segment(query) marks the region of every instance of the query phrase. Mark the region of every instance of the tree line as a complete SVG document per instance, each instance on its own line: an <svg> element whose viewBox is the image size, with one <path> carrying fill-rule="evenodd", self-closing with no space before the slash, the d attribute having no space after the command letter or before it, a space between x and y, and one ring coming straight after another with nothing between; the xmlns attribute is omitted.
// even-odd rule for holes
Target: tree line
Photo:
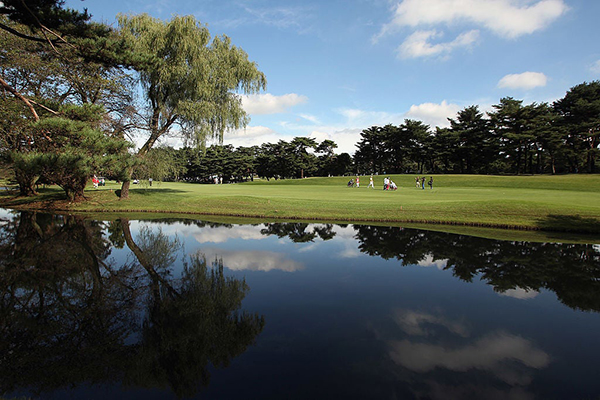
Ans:
<svg viewBox="0 0 600 400"><path fill-rule="evenodd" d="M181 181L199 183L213 183L215 178L222 178L226 183L252 180L257 176L268 180L298 178L313 176L329 176L351 174L354 170L353 158L347 153L335 154L336 143L328 139L320 143L309 137L297 137L289 141L280 140L276 143L267 143L257 146L235 148L231 145L212 145L206 148L185 147L178 149L171 147L156 147L149 152L146 167L137 169L140 179L151 177L166 181Z"/></svg>
<svg viewBox="0 0 600 400"><path fill-rule="evenodd" d="M420 121L406 120L399 126L389 125L363 130L354 158L357 170L368 172L402 173L407 172L435 173L524 174L596 172L596 162L599 153L600 111L600 81L579 84L570 89L563 98L552 103L532 103L524 106L523 101L510 97L502 98L499 103L492 106L494 110L485 114L475 105L461 109L455 118L449 118L450 126L446 128L436 127L434 131Z"/></svg>
<svg viewBox="0 0 600 400"><path fill-rule="evenodd" d="M308 176L333 176L357 174L438 173L482 174L528 174L595 173L600 143L598 136L600 125L600 81L579 84L570 89L563 98L552 103L534 103L526 105L522 101L509 97L503 98L486 115L475 105L460 110L455 118L449 118L450 126L446 128L437 127L433 130L421 121L408 119L399 125L374 126L362 131L354 157L346 153L336 154L337 144L328 139L320 143L309 137L297 137L288 142L283 140L252 147L212 146L204 150L187 148L179 149L155 148L155 166L160 164L160 160L169 160L168 164L176 167L177 172L162 176L169 180L182 180L194 182L211 182L212 175L224 176L227 181L242 181L257 176L265 178L300 178Z"/></svg>

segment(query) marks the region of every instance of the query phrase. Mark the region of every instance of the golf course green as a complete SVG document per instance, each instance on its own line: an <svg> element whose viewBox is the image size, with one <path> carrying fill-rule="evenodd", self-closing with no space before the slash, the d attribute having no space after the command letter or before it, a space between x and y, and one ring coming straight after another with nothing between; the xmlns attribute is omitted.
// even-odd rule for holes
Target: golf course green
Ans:
<svg viewBox="0 0 600 400"><path fill-rule="evenodd" d="M374 176L375 188L368 188L369 176L361 176L361 187L347 187L349 177L329 177L292 180L264 180L235 184L209 185L185 183L155 182L151 187L146 181L132 187L129 200L118 200L120 186L115 182L108 182L106 186L95 189L90 185L86 191L87 201L69 204L59 187L40 188L40 195L30 198L15 197L15 193L8 190L2 194L0 207L68 212L117 213L166 213L227 216L273 219L341 222L438 224L588 233L600 234L600 175L577 175L554 176L546 175L524 176L442 175L433 175L433 189L427 185L430 175L426 176L425 189L415 188L415 175L392 175L391 179L400 187L395 191L383 191L383 176Z"/></svg>

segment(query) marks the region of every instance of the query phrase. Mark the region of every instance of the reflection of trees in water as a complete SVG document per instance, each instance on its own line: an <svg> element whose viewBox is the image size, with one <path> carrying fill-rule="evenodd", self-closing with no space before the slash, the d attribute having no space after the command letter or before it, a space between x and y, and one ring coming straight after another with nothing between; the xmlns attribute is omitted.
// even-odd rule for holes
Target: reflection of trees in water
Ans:
<svg viewBox="0 0 600 400"><path fill-rule="evenodd" d="M180 224L186 226L195 226L199 228L217 228L222 227L229 228L233 228L235 225L227 223L215 222L211 222L199 220L192 219L170 218L161 218L160 221L161 225L169 225ZM141 219L140 222L155 222L155 220L147 220Z"/></svg>
<svg viewBox="0 0 600 400"><path fill-rule="evenodd" d="M190 396L209 381L208 365L225 366L253 342L264 326L264 317L240 311L242 300L249 289L245 282L224 276L222 261L216 260L210 266L200 254L186 259L182 276L176 280L171 276L172 268L182 248L181 243L162 234L142 229L136 243L131 235L127 219L111 224L110 241L125 243L136 256L135 261L121 266L110 260L110 242L103 234L104 224L71 216L67 217L22 213L20 218L5 224L0 231L0 391L4 393L26 388L37 393L83 383L103 383L120 381L132 386L171 388L178 396Z"/></svg>
<svg viewBox="0 0 600 400"><path fill-rule="evenodd" d="M325 241L333 238L336 234L333 229L333 224L328 224L318 225L303 223L270 223L264 224L265 228L261 229L261 234L266 235L275 235L280 238L287 237L295 243L302 243L311 242L318 237ZM312 231L307 229L312 226Z"/></svg>
<svg viewBox="0 0 600 400"><path fill-rule="evenodd" d="M192 396L197 390L198 383L208 385L210 376L207 367L209 363L216 367L227 367L231 360L244 352L246 348L262 330L265 319L255 314L237 313L249 288L245 281L224 276L222 260L215 260L211 269L202 255L196 254L184 263L182 276L175 286L173 280L164 279L165 273L176 260L175 250L181 249L181 245L177 238L171 240L159 230L157 234L146 228L140 231L139 246L132 239L127 219L121 221L126 242L150 278L149 287L152 294L148 303L149 313L143 324L141 347L135 362L136 383L145 382L149 387L156 382L168 383L178 396Z"/></svg>
<svg viewBox="0 0 600 400"><path fill-rule="evenodd" d="M548 289L556 293L561 302L574 309L600 311L600 250L593 245L587 244L535 243L530 242L500 241L446 233L387 227L355 225L356 235L361 251L372 256L379 256L385 259L397 259L402 261L403 265L417 264L425 260L434 261L445 261L445 269L451 269L455 276L470 283L476 275L488 283L497 291L501 293L511 289L539 290Z"/></svg>
<svg viewBox="0 0 600 400"><path fill-rule="evenodd" d="M0 249L0 291L2 298L0 305L0 387L3 392L32 386L39 390L53 389L62 386L64 382L99 381L104 376L114 374L123 348L118 345L132 329L136 292L131 269L118 269L106 262L109 246L102 238L100 225L77 218L21 213L21 216L3 227ZM122 285L133 286L132 290L124 291Z"/></svg>

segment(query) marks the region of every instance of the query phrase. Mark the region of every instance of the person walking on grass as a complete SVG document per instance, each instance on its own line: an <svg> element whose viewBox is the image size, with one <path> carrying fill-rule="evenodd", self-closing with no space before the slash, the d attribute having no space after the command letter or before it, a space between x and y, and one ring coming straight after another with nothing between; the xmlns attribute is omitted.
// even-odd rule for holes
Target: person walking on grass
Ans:
<svg viewBox="0 0 600 400"><path fill-rule="evenodd" d="M420 188L420 179L418 175L416 178L416 188Z"/></svg>
<svg viewBox="0 0 600 400"><path fill-rule="evenodd" d="M358 189L360 185L359 176L358 174L356 177L356 186Z"/></svg>
<svg viewBox="0 0 600 400"><path fill-rule="evenodd" d="M421 189L424 190L425 188L425 179L427 178L423 177L421 179Z"/></svg>
<svg viewBox="0 0 600 400"><path fill-rule="evenodd" d="M428 184L430 188L431 189L432 189L433 183L433 178L431 175L429 182L428 180Z"/></svg>
<svg viewBox="0 0 600 400"><path fill-rule="evenodd" d="M373 178L373 174L372 176L371 174L369 183L368 188L374 188Z"/></svg>

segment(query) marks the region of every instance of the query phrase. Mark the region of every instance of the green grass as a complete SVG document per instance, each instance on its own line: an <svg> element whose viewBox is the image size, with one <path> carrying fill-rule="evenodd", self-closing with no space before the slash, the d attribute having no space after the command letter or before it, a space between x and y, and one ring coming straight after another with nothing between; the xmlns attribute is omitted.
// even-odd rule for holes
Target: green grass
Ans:
<svg viewBox="0 0 600 400"><path fill-rule="evenodd" d="M68 205L60 190L54 187L41 190L41 194L34 199L15 198L6 192L0 197L4 207L93 212L167 212L171 213L284 219L364 222L438 224L520 229L537 229L569 232L600 233L600 175L524 176L434 175L434 189L415 189L414 175L395 175L391 177L400 187L396 192L381 191L383 177L375 177L376 189L367 189L368 177L361 176L362 187L349 189L346 184L350 177L310 178L299 180L258 181L241 184L207 185L176 183L155 183L152 187L132 185L131 200L119 201L117 194L120 188L115 182L96 190L90 187L86 192L88 202Z"/></svg>

